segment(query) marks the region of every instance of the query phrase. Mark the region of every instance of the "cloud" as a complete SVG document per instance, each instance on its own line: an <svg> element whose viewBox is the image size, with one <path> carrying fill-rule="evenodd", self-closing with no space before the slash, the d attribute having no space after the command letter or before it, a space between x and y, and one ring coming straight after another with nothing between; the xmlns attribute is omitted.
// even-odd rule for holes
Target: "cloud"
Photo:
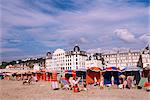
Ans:
<svg viewBox="0 0 150 100"><path fill-rule="evenodd" d="M117 29L113 32L115 33L117 37L126 42L127 42L131 43L136 41L135 37L131 32L130 33L128 29Z"/></svg>
<svg viewBox="0 0 150 100"><path fill-rule="evenodd" d="M41 1L37 0L33 2L32 0L3 0L1 5L2 19L2 33L1 31L2 37L2 47L16 48L16 47L25 51L35 52L38 54L40 50L38 52L37 48L41 48L43 52L49 49L54 50L59 47L67 48L71 48L76 43L84 47L84 49L94 48L101 47L116 47L120 46L128 47L126 46L138 48L142 47L139 42L134 42L136 41L135 37L141 36L146 33L148 33L148 7L141 3L127 2L130 0L93 0L64 0L63 2L60 0L47 0ZM129 30L123 30L116 33L112 32L116 29L123 28L122 27ZM141 39L142 45L146 44ZM117 34L117 38L113 39ZM29 47L32 50L28 50ZM124 41L123 43L120 39Z"/></svg>
<svg viewBox="0 0 150 100"><path fill-rule="evenodd" d="M0 48L0 53L13 52L18 52L23 51L17 48Z"/></svg>
<svg viewBox="0 0 150 100"><path fill-rule="evenodd" d="M148 44L150 44L150 34L143 34L143 35L139 37L139 39L147 43Z"/></svg>

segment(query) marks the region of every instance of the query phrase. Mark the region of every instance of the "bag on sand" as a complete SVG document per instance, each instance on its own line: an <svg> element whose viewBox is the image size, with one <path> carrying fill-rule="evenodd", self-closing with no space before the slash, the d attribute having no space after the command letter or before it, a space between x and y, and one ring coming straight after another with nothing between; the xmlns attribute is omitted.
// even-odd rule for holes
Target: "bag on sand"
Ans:
<svg viewBox="0 0 150 100"><path fill-rule="evenodd" d="M138 87L140 90L143 86L144 88L144 83L149 81L146 79L148 78L141 78L139 84L138 83Z"/></svg>

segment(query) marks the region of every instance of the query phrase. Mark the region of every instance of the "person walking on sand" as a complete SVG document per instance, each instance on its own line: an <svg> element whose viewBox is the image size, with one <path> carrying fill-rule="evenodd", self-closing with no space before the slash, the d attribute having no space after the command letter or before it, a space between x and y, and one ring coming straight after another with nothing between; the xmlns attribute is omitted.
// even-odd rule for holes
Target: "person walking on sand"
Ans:
<svg viewBox="0 0 150 100"><path fill-rule="evenodd" d="M101 76L100 85L101 89L102 88L104 87L104 78L105 77Z"/></svg>
<svg viewBox="0 0 150 100"><path fill-rule="evenodd" d="M128 89L132 88L132 79L129 75L127 78L127 87Z"/></svg>
<svg viewBox="0 0 150 100"><path fill-rule="evenodd" d="M83 90L86 91L87 91L87 85L85 81L84 80L83 86Z"/></svg>
<svg viewBox="0 0 150 100"><path fill-rule="evenodd" d="M114 76L112 76L111 79L112 86L114 86Z"/></svg>
<svg viewBox="0 0 150 100"><path fill-rule="evenodd" d="M123 89L127 87L127 80L124 80L123 83Z"/></svg>

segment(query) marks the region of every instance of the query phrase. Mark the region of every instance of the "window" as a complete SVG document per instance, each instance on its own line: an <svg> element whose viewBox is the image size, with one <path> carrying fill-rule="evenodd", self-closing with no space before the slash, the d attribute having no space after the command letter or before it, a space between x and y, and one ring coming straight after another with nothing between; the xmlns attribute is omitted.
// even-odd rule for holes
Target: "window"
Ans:
<svg viewBox="0 0 150 100"><path fill-rule="evenodd" d="M79 62L76 62L76 66L78 63Z"/></svg>

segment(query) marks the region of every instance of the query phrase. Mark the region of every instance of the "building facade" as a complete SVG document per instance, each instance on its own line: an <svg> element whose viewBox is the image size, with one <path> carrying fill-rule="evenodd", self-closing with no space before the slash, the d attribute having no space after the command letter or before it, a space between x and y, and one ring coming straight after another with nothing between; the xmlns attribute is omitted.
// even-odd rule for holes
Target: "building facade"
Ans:
<svg viewBox="0 0 150 100"><path fill-rule="evenodd" d="M57 51L56 49L52 55L52 65L51 65L53 70L60 70L65 68L65 51L62 49L57 49Z"/></svg>
<svg viewBox="0 0 150 100"><path fill-rule="evenodd" d="M46 57L45 63L46 67L46 70L51 70L53 66L52 65L52 53L51 52L47 52Z"/></svg>
<svg viewBox="0 0 150 100"><path fill-rule="evenodd" d="M102 69L103 69L103 62L102 64L103 61L101 55L102 54L96 53L92 54L94 53L90 53L89 55L88 53L87 61L86 59L85 64L87 69L93 67L98 67Z"/></svg>
<svg viewBox="0 0 150 100"><path fill-rule="evenodd" d="M140 54L141 53L137 51L133 51L129 50L130 51L126 51L122 52L123 51L119 51L112 53L102 54L102 56L104 59L106 66L113 66L118 67L123 66L130 67L128 66L132 67L130 66L134 67L138 67L138 65L137 65L139 60Z"/></svg>
<svg viewBox="0 0 150 100"><path fill-rule="evenodd" d="M79 47L79 46L76 45L73 49L74 50L68 51L64 51L63 49L59 49L55 50L53 54L52 55L51 53L52 57L48 57L48 54L46 57L46 68L50 70L74 70L85 69L85 62L87 58L87 55L85 51L81 51Z"/></svg>
<svg viewBox="0 0 150 100"><path fill-rule="evenodd" d="M146 46L148 47L145 47L141 54L142 62L142 67L144 68L148 66L150 66L150 45Z"/></svg>
<svg viewBox="0 0 150 100"><path fill-rule="evenodd" d="M80 50L79 46L76 45L73 49L74 50L69 51L65 51L62 49L58 49L52 53L47 54L46 59L46 68L50 70L61 70L59 71L66 70L78 70L87 69L91 67L97 67L101 68L106 67L126 67L135 69L139 67L144 68L142 67L149 66L150 64L150 47L148 46L142 50L126 50L124 51L122 50L109 53L89 53Z"/></svg>
<svg viewBox="0 0 150 100"><path fill-rule="evenodd" d="M73 50L71 51L66 52L66 57L65 55L66 61L66 68L69 70L76 70L85 69L85 62L87 58L87 55L85 51L81 51L79 47L80 46L75 46Z"/></svg>

